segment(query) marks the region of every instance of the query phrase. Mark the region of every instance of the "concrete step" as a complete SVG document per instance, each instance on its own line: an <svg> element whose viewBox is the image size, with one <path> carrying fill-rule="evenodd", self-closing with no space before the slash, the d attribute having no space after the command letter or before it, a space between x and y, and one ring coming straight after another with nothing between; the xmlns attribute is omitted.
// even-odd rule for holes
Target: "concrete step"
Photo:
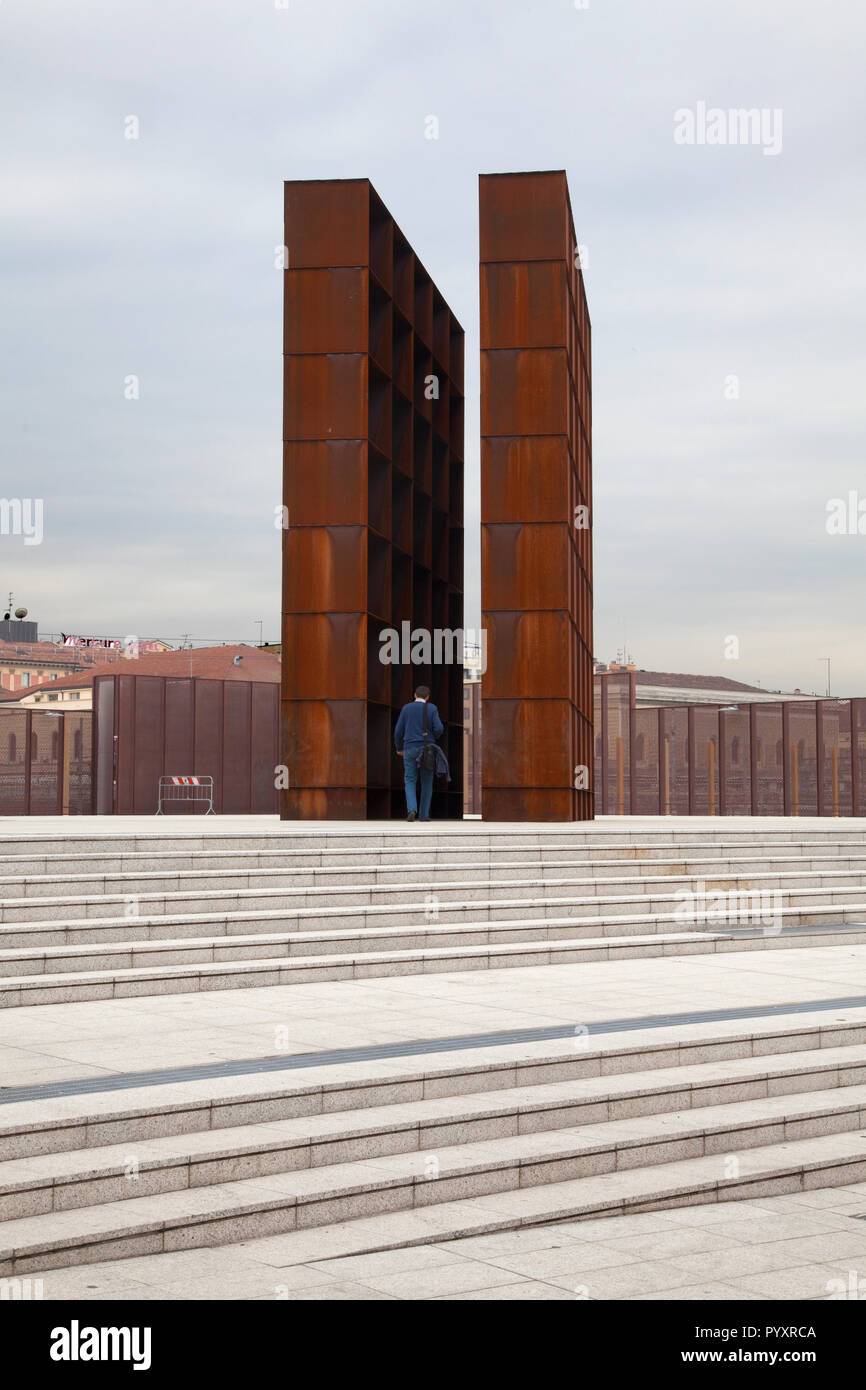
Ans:
<svg viewBox="0 0 866 1390"><path fill-rule="evenodd" d="M401 1154L443 1151L451 1147L556 1131L574 1161L598 1169L599 1156L616 1149L616 1167L628 1168L652 1161L675 1144L688 1157L702 1135L704 1152L719 1151L730 1143L739 1148L851 1129L866 1112L866 1046L837 1048L777 1060L773 1066L761 1058L729 1063L721 1079L718 1064L655 1071L649 1076L626 1075L520 1086L498 1091L396 1103L361 1111L347 1111L157 1138L130 1146L129 1142L0 1162L0 1221L182 1189Z"/></svg>
<svg viewBox="0 0 866 1390"><path fill-rule="evenodd" d="M680 931L663 931L664 923L654 920L642 934L620 935L621 918L615 919L616 935L579 937L581 925L567 919L547 921L536 929L530 924L491 923L487 927L415 929L417 940L441 940L441 931L448 930L453 941L485 934L488 940L472 945L406 946L407 932L401 934L402 949L370 950L371 936L351 937L345 953L301 954L297 948L316 945L319 949L340 944L338 933L324 933L318 943L300 941L291 933L266 943L267 955L256 958L264 943L251 937L244 941L162 942L152 948L162 953L149 967L117 963L141 957L125 946L87 958L95 968L75 970L72 953L52 955L47 947L39 954L0 952L0 1008L27 1007L37 1004L167 994L415 974L522 967L657 956L852 945L866 943L866 902L853 909L811 909L815 922L807 926ZM518 937L535 929L536 940L501 940L506 932ZM799 919L803 913L781 911L782 924ZM860 919L848 926L839 920L847 915ZM828 915L827 925L820 925L820 912ZM165 963L186 956L187 963ZM204 954L205 961L187 958Z"/></svg>
<svg viewBox="0 0 866 1390"><path fill-rule="evenodd" d="M578 905L596 901L611 910L624 901L628 907L636 898L651 905L667 903L681 893L784 893L791 897L811 891L817 894L861 892L866 884L866 870L743 872L716 870L712 873L619 876L527 875L500 882L494 877L445 882L429 878L378 885L348 883L332 886L266 886L255 880L251 887L174 889L144 893L71 893L0 899L0 924L156 915L217 912L233 913L262 907L267 910L318 909L333 917L342 908L401 908L408 897L411 901L408 911L428 909L431 898L441 905L490 908L495 904L517 909L517 904L537 906L540 900Z"/></svg>
<svg viewBox="0 0 866 1390"><path fill-rule="evenodd" d="M449 899L429 894L421 900L386 906L271 908L193 913L139 913L140 899L129 916L51 918L0 925L0 973L39 973L68 968L76 955L110 963L125 954L153 958L157 950L199 952L184 959L211 960L217 950L251 958L284 953L316 953L320 941L325 949L356 951L415 947L482 942L624 936L666 931L720 930L754 926L770 931L783 925L800 926L823 921L866 921L866 887L825 889L733 890L706 884L685 891L660 893L567 897Z"/></svg>
<svg viewBox="0 0 866 1390"><path fill-rule="evenodd" d="M720 1176L718 1158L708 1157L579 1179L482 1197L472 1197L294 1231L278 1237L279 1268L286 1268L314 1261L409 1247L553 1224L705 1204L732 1203L860 1182L865 1168L854 1137L843 1135L748 1150L738 1157L738 1173ZM167 1232L162 1249L174 1248L175 1236ZM729 1220L737 1220L737 1209L732 1204ZM267 1245L257 1247L263 1254Z"/></svg>
<svg viewBox="0 0 866 1390"><path fill-rule="evenodd" d="M338 1164L179 1190L11 1220L3 1226L0 1271L3 1276L196 1246L219 1244L457 1202L480 1206L474 1217L487 1229L507 1229L541 1220L570 1219L602 1210L645 1209L697 1197L745 1196L862 1181L866 1175L866 1145L857 1129L748 1147L749 1128L730 1123L709 1132L705 1124L653 1144L651 1135L623 1134L583 1142L547 1132L442 1149L437 1155L403 1154L372 1161ZM736 1165L722 1161L735 1135ZM604 1176L612 1180L601 1190L597 1184ZM757 1117L751 1133L761 1133ZM771 1133L786 1125L782 1117ZM653 1150L661 1161L648 1162ZM711 1153L704 1147L712 1133Z"/></svg>
<svg viewBox="0 0 866 1390"><path fill-rule="evenodd" d="M244 934L227 929L225 936L171 936L154 922L152 935L135 939L82 942L76 928L67 929L73 945L44 946L32 943L0 950L0 979L97 971L116 971L257 960L271 962L292 958L338 954L349 958L394 952L446 950L568 942L580 943L677 934L684 936L750 931L774 937L788 928L810 926L825 933L829 929L818 922L803 923L802 913L792 909L780 919L780 928L745 925L732 928L712 922L687 926L673 914L643 914L628 918L547 918L461 924L414 924L392 927L373 926L354 931L333 930L321 931L255 932ZM858 925L866 933L866 893L856 922L845 928L845 939L853 941ZM831 927L840 927L839 912L833 909ZM24 939L24 932L10 933L14 940ZM186 923L174 921L174 930L184 929ZM227 926L243 926L241 918Z"/></svg>
<svg viewBox="0 0 866 1390"><path fill-rule="evenodd" d="M108 837L83 841L77 849L74 838L49 842L0 841L0 858L6 877L119 873L180 872L226 869L363 868L426 864L452 868L482 860L494 867L514 859L534 864L556 857L586 863L651 862L655 860L754 857L861 857L866 849L866 837L860 829L841 836L826 833L796 836L793 832L745 832L733 837L726 830L697 837L681 831L641 838L568 832L568 837L509 835L447 835L422 827L413 835L392 834L368 844L368 836L341 836L339 845L326 838L296 835L231 837L231 848L225 847L226 836L186 837L178 842L157 835L139 844Z"/></svg>
<svg viewBox="0 0 866 1390"><path fill-rule="evenodd" d="M104 1076L100 1090L0 1103L0 1161L282 1121L355 1112L358 1117L385 1106L477 1096L493 1098L513 1089L589 1082L624 1096L667 1088L669 1075L692 1099L703 1086L767 1086L766 1095L861 1083L862 1048L866 1047L866 1007L847 1010L839 1021L822 1012L790 1017L693 1023L686 1033L670 1027L633 1033L591 1033L583 1028L556 1040L467 1045L420 1059L410 1054L385 1060L321 1063L300 1070L290 1062L276 1071L158 1080L159 1072L147 1087L129 1086L129 1078Z"/></svg>
<svg viewBox="0 0 866 1390"><path fill-rule="evenodd" d="M419 929L421 922L444 927L481 923L499 924L547 921L607 924L618 920L671 922L680 925L756 923L768 925L786 912L800 918L828 909L860 912L866 899L866 886L846 882L826 887L732 888L690 879L691 886L672 891L548 895L542 884L524 896L490 896L487 889L478 889L478 897L450 897L438 891L417 897L405 890L387 905L326 906L324 900L316 906L270 906L275 900L268 894L217 900L232 904L201 911L148 912L145 899L133 899L126 914L102 915L66 915L68 907L28 908L37 920L9 921L0 926L0 943L7 949L62 947L77 942L129 944L138 941L302 932L370 932L382 928ZM168 908L180 901L165 899L159 905ZM91 908L87 901L78 910Z"/></svg>
<svg viewBox="0 0 866 1390"><path fill-rule="evenodd" d="M57 861L45 861L45 871L0 875L0 901L8 905L31 898L89 898L94 896L191 892L200 887L218 890L402 887L427 880L432 888L444 883L503 884L512 881L628 882L639 878L646 882L665 882L672 878L712 879L772 874L786 876L866 872L866 855L841 854L775 853L654 858L648 861L634 858L591 858L553 853L533 859L521 857L496 862L473 851L472 858L455 863L442 856L410 856L403 864L391 862L318 867L293 864L270 866L240 862L227 866L217 857L202 854L181 865L154 865L148 870L131 866L107 868L101 857L75 862L60 872Z"/></svg>

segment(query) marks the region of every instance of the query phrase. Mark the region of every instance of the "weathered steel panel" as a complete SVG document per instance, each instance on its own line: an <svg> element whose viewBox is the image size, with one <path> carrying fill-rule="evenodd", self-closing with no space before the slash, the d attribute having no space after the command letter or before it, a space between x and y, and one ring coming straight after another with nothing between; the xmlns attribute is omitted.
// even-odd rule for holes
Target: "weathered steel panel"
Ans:
<svg viewBox="0 0 866 1390"><path fill-rule="evenodd" d="M284 409L284 440L331 439L361 439L367 434L367 358L361 354L285 356Z"/></svg>
<svg viewBox="0 0 866 1390"><path fill-rule="evenodd" d="M347 266L362 267L369 264L369 183L366 179L342 180L339 186L333 181L295 181L285 183L285 218L288 267L292 270L305 267L323 268ZM335 188L340 186L339 196L335 196Z"/></svg>
<svg viewBox="0 0 866 1390"><path fill-rule="evenodd" d="M284 337L285 352L308 354L361 353L366 351L368 328L368 302L369 278L362 268L344 269L322 269L298 270L286 278Z"/></svg>
<svg viewBox="0 0 866 1390"><path fill-rule="evenodd" d="M334 614L285 615L283 632L283 687L285 699L317 700L364 699L366 695L367 618L361 613Z"/></svg>
<svg viewBox="0 0 866 1390"><path fill-rule="evenodd" d="M572 515L578 499L569 463L567 440L563 437L505 437L484 440L481 476L482 494L481 500L482 514L489 527L495 522L515 526L515 517L520 517L523 523L545 522L562 524L563 516ZM489 574L490 583L495 584L499 574L495 571Z"/></svg>
<svg viewBox="0 0 866 1390"><path fill-rule="evenodd" d="M539 349L529 351L510 349L483 352L481 366L481 429L484 436L536 435L555 436L568 433L568 416L571 386L564 349Z"/></svg>
<svg viewBox="0 0 866 1390"><path fill-rule="evenodd" d="M287 607L294 613L346 613L359 604L366 609L365 596L367 576L367 530L365 526L345 526L289 527L284 547L284 573L283 590Z"/></svg>
<svg viewBox="0 0 866 1390"><path fill-rule="evenodd" d="M284 446L285 503L287 511L287 521L290 526L347 525L364 525L366 517L368 498L367 475L367 444L363 441L336 441L287 441Z"/></svg>
<svg viewBox="0 0 866 1390"><path fill-rule="evenodd" d="M570 214L566 179L563 171L536 171L527 173L484 175L479 179L480 213L480 262L512 261L566 260Z"/></svg>
<svg viewBox="0 0 866 1390"><path fill-rule="evenodd" d="M113 811L123 814L154 814L157 810L159 777L165 775L214 777L214 811L229 814L247 814L256 809L273 814L279 807L274 773L279 761L278 715L279 687L273 682L226 681L192 678L121 675L96 678L95 687L96 733L93 774L97 814L110 814L113 764L123 770L122 797L118 794ZM169 814L188 814L192 807L182 801L166 807ZM83 752L83 743L73 746L73 756Z"/></svg>
<svg viewBox="0 0 866 1390"><path fill-rule="evenodd" d="M569 322L567 272L563 261L542 262L498 263L481 266L481 335L488 349L516 349L566 346Z"/></svg>
<svg viewBox="0 0 866 1390"><path fill-rule="evenodd" d="M482 564L486 571L496 575L497 605L506 610L555 610L560 606L562 595L568 582L573 550L569 529L564 526L537 525L512 523L486 527L482 539Z"/></svg>

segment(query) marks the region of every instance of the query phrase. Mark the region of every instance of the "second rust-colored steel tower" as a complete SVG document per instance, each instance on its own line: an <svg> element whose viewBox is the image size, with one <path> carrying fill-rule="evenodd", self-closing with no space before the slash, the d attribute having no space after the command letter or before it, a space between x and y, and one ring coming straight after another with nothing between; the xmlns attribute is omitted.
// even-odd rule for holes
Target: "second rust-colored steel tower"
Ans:
<svg viewBox="0 0 866 1390"><path fill-rule="evenodd" d="M487 631L487 669L483 681L483 817L490 820L581 820L593 817L593 748L590 325L565 172L557 171L480 176L482 622Z"/></svg>
<svg viewBox="0 0 866 1390"><path fill-rule="evenodd" d="M462 813L462 664L384 664L382 631L453 632L463 627L463 330L367 179L287 182L285 188L284 460L284 502L288 514L283 547L282 754L290 785L280 794L282 818L373 818L404 814L401 760L394 755L392 735L397 713L419 683L428 684L446 727L442 742L451 763L451 783L434 797L433 815L458 818Z"/></svg>

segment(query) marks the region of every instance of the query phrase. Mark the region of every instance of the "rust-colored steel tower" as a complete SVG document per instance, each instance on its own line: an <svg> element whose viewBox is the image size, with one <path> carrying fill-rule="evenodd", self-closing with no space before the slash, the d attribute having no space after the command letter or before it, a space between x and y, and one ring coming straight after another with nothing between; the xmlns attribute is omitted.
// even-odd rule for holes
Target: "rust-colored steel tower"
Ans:
<svg viewBox="0 0 866 1390"><path fill-rule="evenodd" d="M419 682L429 684L447 730L441 741L450 759L452 782L434 797L433 816L459 817L462 813L462 664L382 664L383 632L455 631L463 627L464 334L462 328L367 179L287 182L285 188L284 448L284 502L288 512L283 549L282 755L290 785L281 794L281 817L362 819L404 814L401 761L393 753L392 733L397 713Z"/></svg>
<svg viewBox="0 0 866 1390"><path fill-rule="evenodd" d="M593 817L593 753L590 325L565 172L555 171L480 176L482 608L487 637L487 670L483 680L483 817L490 820L581 820Z"/></svg>

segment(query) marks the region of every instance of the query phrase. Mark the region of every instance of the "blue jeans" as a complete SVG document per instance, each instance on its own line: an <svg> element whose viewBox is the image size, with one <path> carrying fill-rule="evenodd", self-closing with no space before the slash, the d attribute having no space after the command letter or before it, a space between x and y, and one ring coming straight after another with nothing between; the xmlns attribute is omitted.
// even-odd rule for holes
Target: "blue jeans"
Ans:
<svg viewBox="0 0 866 1390"><path fill-rule="evenodd" d="M434 778L433 770L422 770L419 774L418 761L424 746L423 741L404 744L403 755L405 793L408 812L419 812L416 789L419 776L421 785L420 796L420 809L419 820L429 820Z"/></svg>

